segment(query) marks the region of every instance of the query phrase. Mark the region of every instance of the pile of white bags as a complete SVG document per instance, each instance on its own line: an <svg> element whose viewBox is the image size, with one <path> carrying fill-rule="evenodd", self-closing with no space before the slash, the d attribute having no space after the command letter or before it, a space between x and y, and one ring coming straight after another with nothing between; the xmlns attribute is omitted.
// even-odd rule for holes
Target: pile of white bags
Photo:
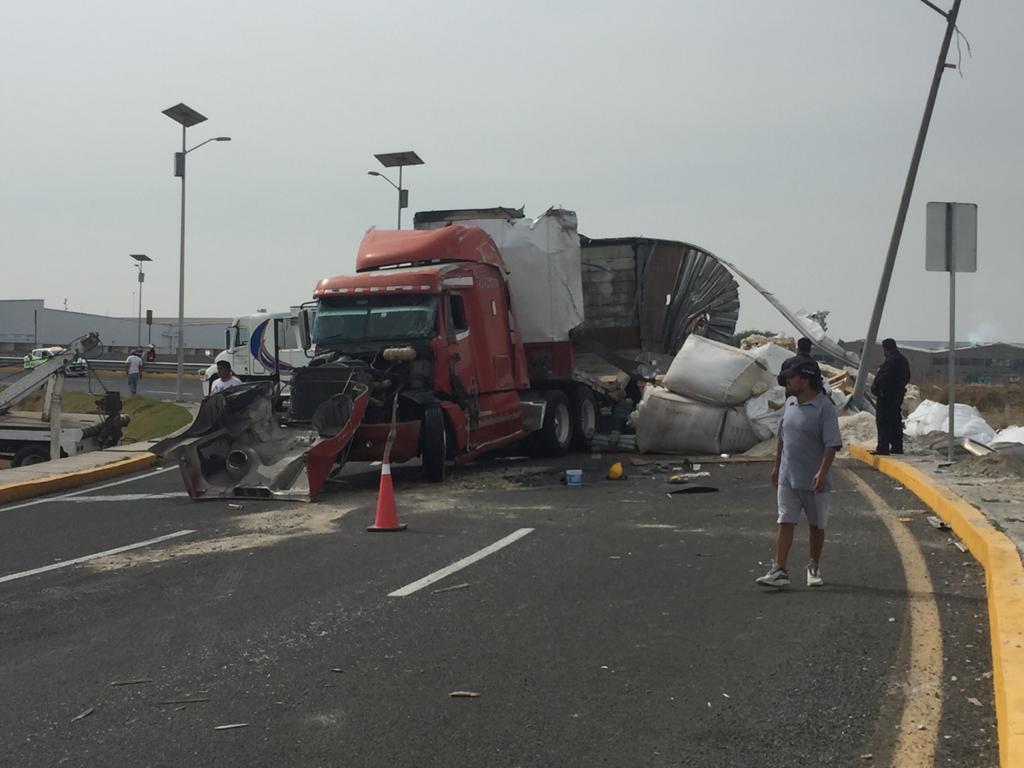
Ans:
<svg viewBox="0 0 1024 768"><path fill-rule="evenodd" d="M786 393L775 381L782 364L792 353L773 344L767 344L754 350L741 350L691 334L673 361L664 379L664 387L649 387L632 418L637 434L637 445L641 452L712 454L743 452L776 433Z"/></svg>
<svg viewBox="0 0 1024 768"><path fill-rule="evenodd" d="M905 434L912 437L920 437L936 431L949 432L948 415L948 405L925 399L910 415L906 421ZM954 407L954 436L959 437L966 437L988 446L995 438L995 432L982 416L977 409L970 405L957 403Z"/></svg>

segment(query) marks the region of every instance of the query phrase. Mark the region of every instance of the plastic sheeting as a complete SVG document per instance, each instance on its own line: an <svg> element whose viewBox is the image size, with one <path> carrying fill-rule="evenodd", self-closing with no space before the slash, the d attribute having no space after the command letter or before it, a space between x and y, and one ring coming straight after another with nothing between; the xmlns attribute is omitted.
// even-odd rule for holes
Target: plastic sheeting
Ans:
<svg viewBox="0 0 1024 768"><path fill-rule="evenodd" d="M664 386L674 393L712 405L725 406L740 405L752 397L765 392L775 383L766 363L752 353L698 336L690 335L675 357L664 379Z"/></svg>
<svg viewBox="0 0 1024 768"><path fill-rule="evenodd" d="M569 341L569 332L584 321L584 307L579 236L577 230L577 217L573 211L552 208L537 218L524 218L521 211L508 211L507 217L494 216L496 209L479 209L475 218L473 210L441 212L431 218L426 214L417 214L416 229L440 228L452 222L482 229L494 240L509 271L510 292L524 343Z"/></svg>
<svg viewBox="0 0 1024 768"><path fill-rule="evenodd" d="M777 435L782 413L787 397L784 387L776 385L763 394L751 398L744 405L745 414L753 431L759 440L765 440Z"/></svg>
<svg viewBox="0 0 1024 768"><path fill-rule="evenodd" d="M920 437L936 431L949 432L948 413L948 405L925 399L910 415L906 421L905 434L912 437ZM985 420L977 409L970 405L957 403L954 407L954 436L959 437L966 437L988 446L995 439L995 432Z"/></svg>

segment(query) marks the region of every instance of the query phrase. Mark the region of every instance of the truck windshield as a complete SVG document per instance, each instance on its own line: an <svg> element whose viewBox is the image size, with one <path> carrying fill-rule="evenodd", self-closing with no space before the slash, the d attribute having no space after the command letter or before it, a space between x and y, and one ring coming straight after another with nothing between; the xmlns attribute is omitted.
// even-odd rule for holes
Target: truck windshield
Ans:
<svg viewBox="0 0 1024 768"><path fill-rule="evenodd" d="M334 343L429 338L436 334L437 320L437 303L435 295L421 296L387 296L335 298L322 300L318 308L313 331L316 342L321 345Z"/></svg>

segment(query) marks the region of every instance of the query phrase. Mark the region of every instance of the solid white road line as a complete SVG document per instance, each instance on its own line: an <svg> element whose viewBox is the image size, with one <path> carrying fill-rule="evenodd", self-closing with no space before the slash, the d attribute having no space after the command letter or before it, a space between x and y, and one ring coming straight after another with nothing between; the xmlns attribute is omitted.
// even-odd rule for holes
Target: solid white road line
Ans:
<svg viewBox="0 0 1024 768"><path fill-rule="evenodd" d="M96 553L64 561L53 563L49 565L34 569L0 577L0 583L7 582L62 568L100 558L148 546L165 541L195 533L195 530L187 529L151 539Z"/></svg>
<svg viewBox="0 0 1024 768"><path fill-rule="evenodd" d="M59 501L104 489L121 485L150 477L166 472L178 469L177 465L158 469L153 471L112 482L60 495L40 498L29 501L0 508L1 513L35 505Z"/></svg>
<svg viewBox="0 0 1024 768"><path fill-rule="evenodd" d="M534 528L522 528L467 557L457 561L433 573L388 594L389 597L405 597L450 575L517 541L535 530Z"/></svg>
<svg viewBox="0 0 1024 768"><path fill-rule="evenodd" d="M81 496L63 499L64 502L73 503L110 502L153 500L176 498L188 498L188 494L183 491L179 492L147 493L106 494L87 496Z"/></svg>

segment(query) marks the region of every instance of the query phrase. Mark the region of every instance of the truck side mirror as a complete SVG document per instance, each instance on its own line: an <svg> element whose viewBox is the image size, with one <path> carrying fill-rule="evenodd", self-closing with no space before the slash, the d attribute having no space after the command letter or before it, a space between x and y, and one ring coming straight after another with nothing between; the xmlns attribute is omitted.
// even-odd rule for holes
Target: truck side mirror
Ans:
<svg viewBox="0 0 1024 768"><path fill-rule="evenodd" d="M312 346L311 330L310 321L310 316L308 311L304 309L300 312L301 316L300 331L303 350L308 352Z"/></svg>

